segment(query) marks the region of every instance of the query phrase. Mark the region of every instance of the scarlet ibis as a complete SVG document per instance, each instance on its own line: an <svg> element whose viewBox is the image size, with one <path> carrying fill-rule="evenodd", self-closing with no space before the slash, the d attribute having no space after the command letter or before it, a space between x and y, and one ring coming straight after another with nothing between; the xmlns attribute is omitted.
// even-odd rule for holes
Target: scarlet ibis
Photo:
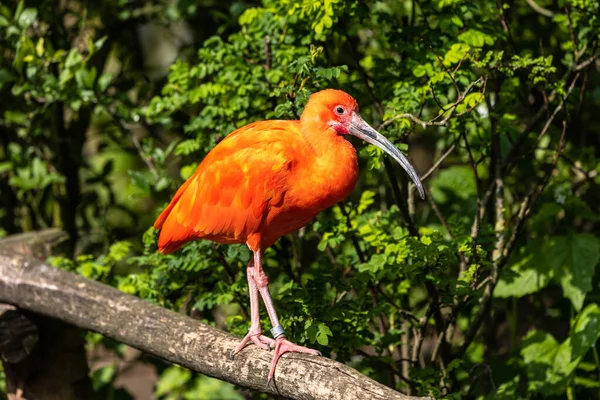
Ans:
<svg viewBox="0 0 600 400"><path fill-rule="evenodd" d="M347 197L354 188L358 175L357 153L345 136L353 135L384 150L402 166L414 182L422 198L424 193L419 177L404 155L388 140L360 117L356 100L343 91L328 89L312 94L299 120L274 120L255 122L240 128L229 135L208 153L195 172L178 190L169 204L156 220L154 227L160 231L158 242L159 251L166 254L173 252L190 240L206 239L225 244L246 244L253 253L253 259L247 264L247 275L251 313L251 326L246 336L232 352L232 356L240 352L250 340L260 348L274 351L267 383L273 378L278 358L287 351L320 355L318 351L297 345L287 340L268 289L268 278L263 270L261 260L263 252L279 238L304 226L320 212ZM262 334L259 313L259 293L262 298L272 325L272 339Z"/></svg>

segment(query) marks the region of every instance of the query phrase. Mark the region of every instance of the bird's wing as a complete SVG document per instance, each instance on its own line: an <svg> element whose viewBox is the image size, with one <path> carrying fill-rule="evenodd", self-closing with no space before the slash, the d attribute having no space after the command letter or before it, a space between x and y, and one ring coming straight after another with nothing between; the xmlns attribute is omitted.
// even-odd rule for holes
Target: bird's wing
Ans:
<svg viewBox="0 0 600 400"><path fill-rule="evenodd" d="M298 155L298 145L299 136L297 124L292 121L263 121L240 128L225 139L208 154L192 176L179 188L171 202L155 222L154 227L161 230L158 244L161 251L166 254L174 251L187 241L204 237L230 243L243 243L247 237L258 229L269 205L278 205L282 202L286 189L287 178Z"/></svg>

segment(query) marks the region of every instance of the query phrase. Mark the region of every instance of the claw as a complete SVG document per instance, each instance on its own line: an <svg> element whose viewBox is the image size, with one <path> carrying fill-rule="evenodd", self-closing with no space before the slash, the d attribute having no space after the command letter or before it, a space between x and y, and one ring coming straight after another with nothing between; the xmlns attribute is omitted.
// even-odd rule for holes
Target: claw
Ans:
<svg viewBox="0 0 600 400"><path fill-rule="evenodd" d="M262 336L262 332L251 332L246 335L234 349L230 352L229 356L230 360L233 360L235 355L239 353L248 343L250 340L258 347L270 351L272 350L271 345L276 341L263 335Z"/></svg>
<svg viewBox="0 0 600 400"><path fill-rule="evenodd" d="M323 356L319 351L302 346L297 345L289 341L283 335L278 337L275 341L275 351L269 372L267 382L267 387L272 380L273 380L276 366L279 359L284 353L291 352L309 354Z"/></svg>

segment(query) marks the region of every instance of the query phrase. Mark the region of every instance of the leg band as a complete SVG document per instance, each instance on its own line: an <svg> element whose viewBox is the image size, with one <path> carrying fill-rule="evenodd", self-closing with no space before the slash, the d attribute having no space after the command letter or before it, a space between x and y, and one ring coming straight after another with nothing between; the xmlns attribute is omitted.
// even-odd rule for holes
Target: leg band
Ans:
<svg viewBox="0 0 600 400"><path fill-rule="evenodd" d="M274 339L276 339L280 336L285 334L285 332L283 326L280 324L271 329L270 331Z"/></svg>

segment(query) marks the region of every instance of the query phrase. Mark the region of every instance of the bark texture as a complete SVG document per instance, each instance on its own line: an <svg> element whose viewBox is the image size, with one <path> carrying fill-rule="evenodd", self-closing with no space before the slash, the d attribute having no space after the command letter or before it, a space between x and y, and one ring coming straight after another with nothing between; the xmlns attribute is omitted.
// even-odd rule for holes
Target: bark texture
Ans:
<svg viewBox="0 0 600 400"><path fill-rule="evenodd" d="M88 369L82 332L76 327L48 317L23 310L7 304L0 304L0 359L4 368L9 399L64 400L82 400L91 398L92 390L91 382L88 376ZM37 259L44 259L50 254L51 249L66 239L65 233L57 229L53 229L40 232L34 232L11 236L7 239L0 241L0 251L12 254L16 258L33 262ZM10 299L0 295L0 301L5 301Z"/></svg>
<svg viewBox="0 0 600 400"><path fill-rule="evenodd" d="M229 353L241 339L176 312L171 311L119 291L111 287L66 271L59 270L31 258L16 254L0 245L0 301L11 304L21 309L62 321L67 324L97 332L150 354L198 372L242 386L295 399L388 399L392 400L425 399L405 395L378 383L345 365L327 358L308 355L286 354L279 360L274 382L267 386L266 382L271 356L268 352L250 345L230 361Z"/></svg>

